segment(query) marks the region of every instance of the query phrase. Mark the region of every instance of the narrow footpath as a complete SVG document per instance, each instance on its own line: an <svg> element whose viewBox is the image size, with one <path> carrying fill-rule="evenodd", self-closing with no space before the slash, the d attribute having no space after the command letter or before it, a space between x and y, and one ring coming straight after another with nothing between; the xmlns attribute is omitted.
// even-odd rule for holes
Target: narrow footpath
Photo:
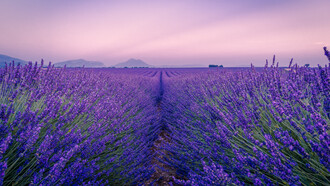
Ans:
<svg viewBox="0 0 330 186"><path fill-rule="evenodd" d="M169 152L168 152L162 147L171 143L170 132L164 119L163 120L163 115L164 113L162 107L162 102L164 93L163 78L163 73L161 70L159 80L159 93L156 99L156 101L157 113L161 115L160 123L159 123L161 128L157 138L154 143L152 148L152 152L156 155L155 156L151 161L155 168L155 172L148 181L145 182L145 185L157 185L164 186L171 185L170 183L171 181L172 185L176 185L173 180L173 177L177 177L176 174L176 170L172 167L169 166L164 163L160 161L164 160L164 156L167 156Z"/></svg>

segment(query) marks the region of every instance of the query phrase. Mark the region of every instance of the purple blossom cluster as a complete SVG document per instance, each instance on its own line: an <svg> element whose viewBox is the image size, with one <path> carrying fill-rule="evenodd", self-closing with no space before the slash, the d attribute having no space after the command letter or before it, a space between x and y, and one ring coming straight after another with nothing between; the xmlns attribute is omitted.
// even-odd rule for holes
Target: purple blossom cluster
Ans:
<svg viewBox="0 0 330 186"><path fill-rule="evenodd" d="M31 63L25 66L10 64L0 70L0 185L28 184L35 185L141 185L147 183L158 183L163 177L157 177L161 168L163 172L169 171L157 164L156 160L175 170L171 184L190 185L329 185L330 178L330 67L308 68L290 64L288 68L280 68L273 58L273 64L268 67L268 61L264 68L240 68L200 69L114 69L56 68L50 64L46 66ZM160 133L168 137L160 143ZM162 144L155 148L156 143Z"/></svg>
<svg viewBox="0 0 330 186"><path fill-rule="evenodd" d="M153 154L150 149L158 130L156 130L160 116L154 113L159 86L159 71L154 70L152 75L142 70L137 69L129 72L123 69L85 69L55 68L50 64L45 68L42 61L40 65L31 63L25 66L10 64L0 70L0 185L26 184L39 185L77 184L82 185L116 185L140 183L152 174L153 170L150 164Z"/></svg>
<svg viewBox="0 0 330 186"><path fill-rule="evenodd" d="M273 63L269 68L268 64L263 68L256 68L252 66L249 70L238 70L222 69L214 71L182 70L181 75L164 79L165 88L166 92L163 99L165 116L168 122L168 126L173 142L165 147L171 154L166 164L176 167L178 177L174 178L176 183L186 185L226 185L230 184L241 185L281 185L285 184L294 185L328 185L330 181L330 109L329 105L330 97L330 66L315 68L301 67L294 65L289 68L281 68L275 65L275 57Z"/></svg>

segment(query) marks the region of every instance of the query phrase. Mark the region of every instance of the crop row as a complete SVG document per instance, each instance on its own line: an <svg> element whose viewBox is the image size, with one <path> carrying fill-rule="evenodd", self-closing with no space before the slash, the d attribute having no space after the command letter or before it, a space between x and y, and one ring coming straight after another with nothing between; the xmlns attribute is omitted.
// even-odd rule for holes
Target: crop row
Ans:
<svg viewBox="0 0 330 186"><path fill-rule="evenodd" d="M165 91L163 100L166 119L171 136L172 142L164 147L170 154L166 161L168 165L176 168L177 172L176 183L187 185L226 185L231 184L242 185L246 184L261 185L326 185L330 184L330 67L312 68L293 66L287 71L272 64L270 68L266 66L263 70L257 72L254 67L247 71L236 71L224 70L200 73L187 73L183 76L164 79Z"/></svg>
<svg viewBox="0 0 330 186"><path fill-rule="evenodd" d="M215 70L201 69L102 69L57 69L50 65L46 68L40 65L15 66L13 63L0 70L0 185L14 185L21 184L44 185L72 184L87 185L134 185L146 183L154 183L162 179L161 168L155 161L161 162L174 170L173 184L188 185L251 185L326 185L330 183L330 67L308 68L295 65L286 70L273 65L264 68L236 69L227 68ZM155 148L155 142L161 133L169 137Z"/></svg>
<svg viewBox="0 0 330 186"><path fill-rule="evenodd" d="M126 73L120 70L96 69L56 69L50 65L46 68L31 63L23 67L11 64L0 70L0 185L14 185L19 184L48 185L69 184L78 183L82 185L121 184L134 184L150 176L152 169L149 162L153 155L150 150L153 140L157 135L156 127L159 116L154 114L155 100L157 96L159 83L159 77L145 77L136 72Z"/></svg>

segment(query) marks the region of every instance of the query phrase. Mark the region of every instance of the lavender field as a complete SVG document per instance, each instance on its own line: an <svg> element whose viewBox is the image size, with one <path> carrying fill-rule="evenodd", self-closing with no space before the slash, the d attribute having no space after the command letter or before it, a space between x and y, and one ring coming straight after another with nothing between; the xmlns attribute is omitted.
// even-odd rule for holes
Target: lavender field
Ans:
<svg viewBox="0 0 330 186"><path fill-rule="evenodd" d="M56 68L51 65L45 66L35 63L22 66L11 63L0 70L0 185L232 185L330 185L330 66L315 68L301 67L293 65L286 69L278 67L274 64L266 64L264 68L252 68L190 69L160 69Z"/></svg>

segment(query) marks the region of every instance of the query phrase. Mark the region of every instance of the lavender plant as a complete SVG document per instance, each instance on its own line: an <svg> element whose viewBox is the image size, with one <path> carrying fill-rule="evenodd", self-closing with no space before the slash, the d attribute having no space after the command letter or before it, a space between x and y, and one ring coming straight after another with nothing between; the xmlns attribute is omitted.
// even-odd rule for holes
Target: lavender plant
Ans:
<svg viewBox="0 0 330 186"><path fill-rule="evenodd" d="M246 184L263 185L312 185L326 185L330 183L330 172L329 159L330 155L329 116L328 102L329 96L329 67L312 68L293 66L288 73L275 65L275 58L272 66L266 66L261 72L252 66L250 70L237 72L222 70L196 74L186 73L185 77L169 78L166 87L168 94L164 94L167 105L169 127L172 133L173 144L166 147L172 154L166 163L175 167L182 179L176 179L177 183L187 185L216 185L233 184L242 185Z"/></svg>
<svg viewBox="0 0 330 186"><path fill-rule="evenodd" d="M248 69L222 68L217 70L197 69L77 69L55 68L50 64L46 67L32 63L22 66L11 63L0 71L0 185L60 185L140 185L146 183L156 183L161 179L154 175L158 165L154 163L155 159L175 169L174 184L189 185L313 185L328 185L330 181L330 125L330 67L308 68L290 64L288 72L279 67L274 58L271 67L258 68L252 67ZM154 143L165 130L169 141L156 148L162 152L154 152Z"/></svg>
<svg viewBox="0 0 330 186"><path fill-rule="evenodd" d="M0 71L1 102L0 119L0 180L3 185L23 184L44 185L72 184L76 183L84 185L124 184L137 183L149 176L153 172L148 163L151 155L150 151L151 141L147 139L150 127L157 121L157 116L152 114L159 79L141 76L137 73L123 74L119 71L113 71L98 69L57 69L50 65L46 69L41 65L16 66L12 63Z"/></svg>

